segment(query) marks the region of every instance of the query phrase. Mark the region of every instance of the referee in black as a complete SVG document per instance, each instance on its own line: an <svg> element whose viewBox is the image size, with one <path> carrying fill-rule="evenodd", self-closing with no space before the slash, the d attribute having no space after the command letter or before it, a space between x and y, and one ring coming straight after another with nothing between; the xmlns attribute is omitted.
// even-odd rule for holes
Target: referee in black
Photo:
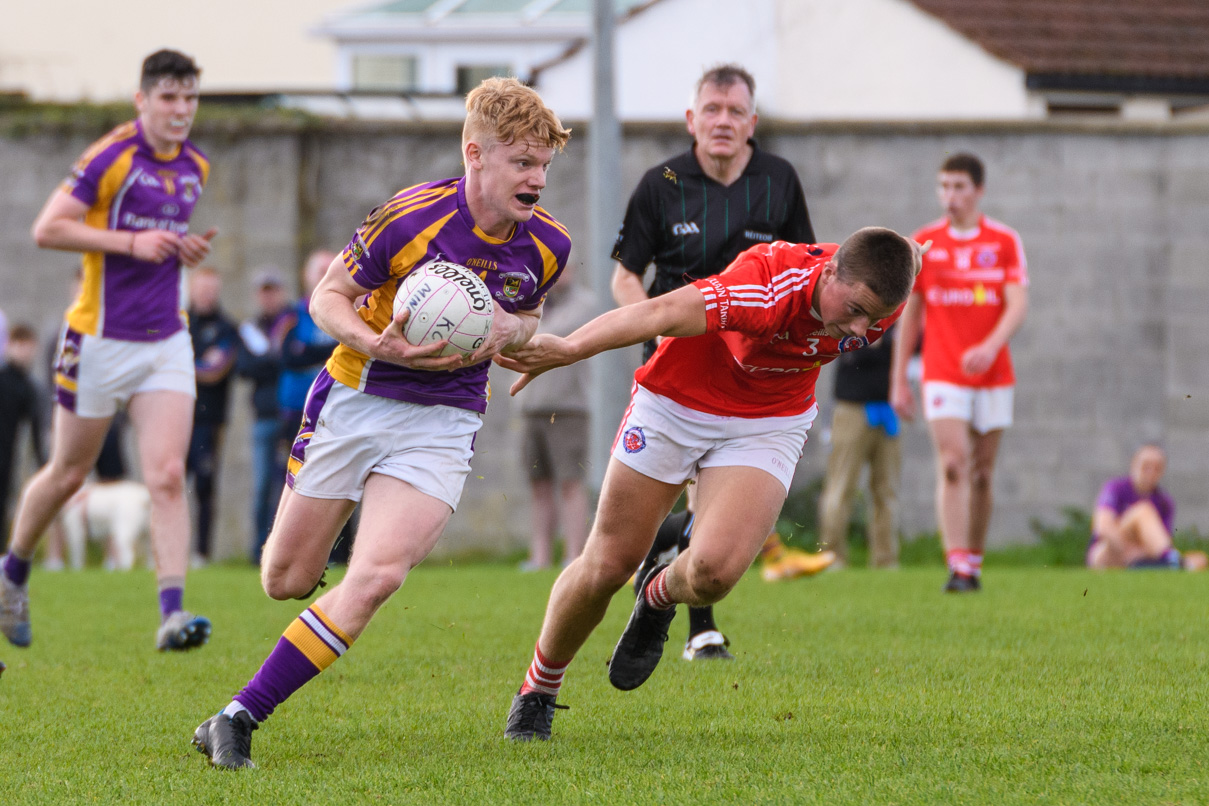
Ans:
<svg viewBox="0 0 1209 806"><path fill-rule="evenodd" d="M790 162L761 150L752 138L756 123L754 78L738 64L725 64L707 70L698 81L692 108L686 111L687 130L694 138L691 149L647 171L631 196L612 254L616 264L610 286L617 305L627 305L680 288L696 280L722 272L744 249L778 240L812 244L815 240L800 180ZM687 547L692 527L693 494L687 510L669 515L661 526L650 553L636 575L635 590L639 591L648 571ZM727 640L716 627L711 607L690 608L690 631L683 657L688 660L731 659ZM644 275L652 262L655 270L649 289L644 286ZM645 346L644 360L650 358L657 346L653 341Z"/></svg>

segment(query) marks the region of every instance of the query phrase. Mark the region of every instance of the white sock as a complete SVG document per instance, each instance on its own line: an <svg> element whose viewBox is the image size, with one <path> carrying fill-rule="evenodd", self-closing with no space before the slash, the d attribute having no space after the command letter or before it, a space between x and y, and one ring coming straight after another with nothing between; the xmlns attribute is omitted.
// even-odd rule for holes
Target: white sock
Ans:
<svg viewBox="0 0 1209 806"><path fill-rule="evenodd" d="M228 716L229 718L233 718L237 714L242 711L246 713L248 709L242 704L237 701L232 701L221 713Z"/></svg>

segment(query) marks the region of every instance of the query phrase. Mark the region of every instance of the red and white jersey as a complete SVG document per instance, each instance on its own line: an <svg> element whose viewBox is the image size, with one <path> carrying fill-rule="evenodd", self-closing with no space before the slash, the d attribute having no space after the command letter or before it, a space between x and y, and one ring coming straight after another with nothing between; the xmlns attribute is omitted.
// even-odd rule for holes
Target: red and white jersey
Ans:
<svg viewBox="0 0 1209 806"><path fill-rule="evenodd" d="M799 415L815 405L814 390L820 367L846 352L862 348L881 337L903 308L871 327L866 336L835 339L827 334L811 303L819 277L838 244L792 244L780 241L747 249L722 273L692 283L705 295L707 332L701 336L663 339L655 354L634 375L638 385L692 409L710 414L750 418Z"/></svg>
<svg viewBox="0 0 1209 806"><path fill-rule="evenodd" d="M919 244L932 240L932 247L923 257L922 268L912 292L921 296L925 304L925 332L922 355L924 381L940 381L971 387L1011 386L1015 380L1008 347L1004 346L989 369L980 375L966 375L959 366L964 351L982 341L994 328L1003 314L1005 305L1004 286L1011 284L1028 286L1026 258L1020 238L1012 228L983 215L973 231L955 231L946 217L920 229L912 236Z"/></svg>

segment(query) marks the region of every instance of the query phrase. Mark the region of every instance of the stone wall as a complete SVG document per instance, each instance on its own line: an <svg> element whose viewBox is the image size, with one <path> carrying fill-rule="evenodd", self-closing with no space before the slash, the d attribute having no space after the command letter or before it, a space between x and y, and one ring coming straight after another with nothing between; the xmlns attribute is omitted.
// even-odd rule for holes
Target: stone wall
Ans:
<svg viewBox="0 0 1209 806"><path fill-rule="evenodd" d="M1209 531L1209 331L1198 315L1209 302L1209 126L1080 124L786 126L762 125L761 145L792 160L802 178L819 240L840 240L857 227L879 223L907 233L939 215L933 188L936 167L948 152L972 149L988 163L986 212L1019 230L1028 254L1032 281L1029 318L1012 345L1017 369L1016 426L1004 438L997 481L993 543L1028 541L1030 519L1058 523L1064 506L1090 507L1105 476L1123 472L1136 444L1161 439L1170 451L1167 485L1180 505L1179 527ZM458 127L339 124L210 125L200 124L194 138L212 159L213 174L195 218L195 228L220 227L212 262L224 272L224 304L234 317L249 316L253 299L247 278L264 262L295 272L309 248L342 246L365 213L404 186L460 172ZM28 232L39 207L79 153L103 131L44 126L0 136L0 305L12 320L32 321L49 334L68 300L76 256L36 249ZM475 470L440 550L446 552L519 547L526 540L527 494L518 458L519 426L505 391L509 374L496 369L495 396L476 450ZM248 390L236 388L222 479L219 552L238 555L248 536ZM542 203L566 224L581 245L587 243L586 131L581 123L566 153L556 158ZM910 533L934 528L931 449L922 424L906 428L902 528ZM628 127L620 181L627 194L645 169L688 146L680 126ZM826 369L820 384L822 411L796 479L801 485L820 474L825 464L831 378ZM578 252L572 259L592 261L580 271L612 271L608 260Z"/></svg>

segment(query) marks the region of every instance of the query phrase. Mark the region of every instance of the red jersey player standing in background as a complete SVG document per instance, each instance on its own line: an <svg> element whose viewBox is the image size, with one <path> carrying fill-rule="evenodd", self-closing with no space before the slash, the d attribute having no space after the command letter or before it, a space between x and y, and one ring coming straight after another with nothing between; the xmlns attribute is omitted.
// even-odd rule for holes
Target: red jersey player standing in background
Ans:
<svg viewBox="0 0 1209 806"><path fill-rule="evenodd" d="M918 265L918 249L907 239L887 229L866 227L840 245L795 245L780 241L747 249L723 272L662 295L609 311L564 338L541 334L498 364L527 374L511 388L514 394L536 374L613 349L665 336L651 359L637 371L632 401L623 418L603 482L597 513L584 552L564 570L554 586L531 666L509 712L505 735L513 740L549 739L556 698L568 665L605 614L610 601L648 551L660 525L690 478L698 477L698 505L692 542L670 565L656 565L643 576L633 614L609 662L609 681L620 690L634 690L650 676L662 655L676 605L705 606L725 598L754 560L780 512L817 408L814 389L820 367L847 351L861 348L881 337L908 297Z"/></svg>
<svg viewBox="0 0 1209 806"><path fill-rule="evenodd" d="M939 526L950 574L946 592L970 592L980 590L981 565L992 508L992 474L1003 430L1012 424L1014 375L1007 342L1020 327L1027 313L1027 265L1021 241L1014 230L982 214L980 206L984 193L984 166L976 156L958 153L945 160L938 174L938 196L947 216L922 228L913 236L918 243L932 242L901 319L892 362L891 402L899 416L912 419L916 404L907 380L907 364L926 322L923 350L922 402L937 453L937 505Z"/></svg>

